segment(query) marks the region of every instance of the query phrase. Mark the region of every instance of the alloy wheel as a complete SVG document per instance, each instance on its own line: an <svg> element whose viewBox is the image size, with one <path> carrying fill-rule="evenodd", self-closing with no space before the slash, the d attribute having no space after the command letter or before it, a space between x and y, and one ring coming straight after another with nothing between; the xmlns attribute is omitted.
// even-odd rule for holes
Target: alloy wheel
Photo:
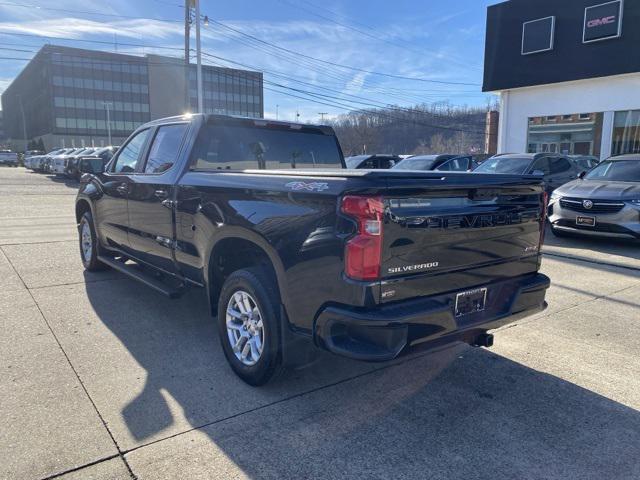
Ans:
<svg viewBox="0 0 640 480"><path fill-rule="evenodd" d="M265 336L264 326L262 316L257 303L251 295L244 291L235 291L229 300L226 311L226 323L228 339L236 358L246 366L253 366L258 362L263 352Z"/></svg>

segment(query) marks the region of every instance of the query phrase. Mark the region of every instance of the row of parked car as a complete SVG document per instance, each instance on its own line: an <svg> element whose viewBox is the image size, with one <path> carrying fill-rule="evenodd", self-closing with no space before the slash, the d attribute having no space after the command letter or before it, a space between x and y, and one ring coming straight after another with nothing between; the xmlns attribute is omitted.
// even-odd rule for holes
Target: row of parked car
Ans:
<svg viewBox="0 0 640 480"><path fill-rule="evenodd" d="M47 154L26 157L23 165L27 168L37 172L61 175L78 180L83 172L91 170L91 165L97 161L105 165L113 156L119 147L114 146L109 146L105 147L92 147L70 148L63 148L52 151ZM88 168L81 168L82 162L86 163Z"/></svg>
<svg viewBox="0 0 640 480"><path fill-rule="evenodd" d="M486 158L469 155L460 155L448 154L405 156L389 155L363 155L346 158L347 167L354 169L386 169L432 171L520 174L537 174L543 176L549 192L562 185L578 177L581 172L590 170L598 164L599 159L592 156L564 155L548 153L538 153L534 154L501 154Z"/></svg>

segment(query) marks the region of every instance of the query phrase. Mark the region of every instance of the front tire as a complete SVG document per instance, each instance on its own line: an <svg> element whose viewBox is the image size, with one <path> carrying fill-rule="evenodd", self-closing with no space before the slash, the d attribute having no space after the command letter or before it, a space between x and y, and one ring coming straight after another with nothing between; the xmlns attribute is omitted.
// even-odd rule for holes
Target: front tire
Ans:
<svg viewBox="0 0 640 480"><path fill-rule="evenodd" d="M108 267L98 260L99 245L92 216L90 212L85 212L82 216L78 227L79 235L79 243L81 259L84 267L87 271L98 271L106 269Z"/></svg>
<svg viewBox="0 0 640 480"><path fill-rule="evenodd" d="M233 272L223 284L218 303L218 326L220 339L225 356L234 372L244 381L253 386L259 386L268 382L281 368L281 343L279 309L279 298L275 285L275 281L265 268L258 267Z"/></svg>

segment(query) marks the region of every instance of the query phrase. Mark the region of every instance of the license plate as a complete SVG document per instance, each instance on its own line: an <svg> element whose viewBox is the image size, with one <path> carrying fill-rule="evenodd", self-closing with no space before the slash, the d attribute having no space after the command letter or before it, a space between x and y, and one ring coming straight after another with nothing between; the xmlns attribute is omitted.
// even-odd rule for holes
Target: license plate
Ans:
<svg viewBox="0 0 640 480"><path fill-rule="evenodd" d="M583 216L579 216L577 217L576 218L576 225L583 226L595 227L596 223L596 218L594 217Z"/></svg>
<svg viewBox="0 0 640 480"><path fill-rule="evenodd" d="M458 293L456 297L455 310L455 316L458 317L483 311L485 308L487 292L487 288L481 288Z"/></svg>

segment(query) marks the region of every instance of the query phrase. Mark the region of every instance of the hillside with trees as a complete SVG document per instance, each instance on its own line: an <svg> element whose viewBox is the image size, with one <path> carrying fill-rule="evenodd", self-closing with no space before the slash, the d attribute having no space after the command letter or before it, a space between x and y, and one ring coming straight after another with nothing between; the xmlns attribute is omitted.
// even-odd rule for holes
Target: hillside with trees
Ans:
<svg viewBox="0 0 640 480"><path fill-rule="evenodd" d="M413 154L444 153L481 153L484 148L484 135L487 107L463 107L453 106L447 103L438 103L407 108L391 106L383 109L350 112L340 116L332 122L346 156L368 153Z"/></svg>

